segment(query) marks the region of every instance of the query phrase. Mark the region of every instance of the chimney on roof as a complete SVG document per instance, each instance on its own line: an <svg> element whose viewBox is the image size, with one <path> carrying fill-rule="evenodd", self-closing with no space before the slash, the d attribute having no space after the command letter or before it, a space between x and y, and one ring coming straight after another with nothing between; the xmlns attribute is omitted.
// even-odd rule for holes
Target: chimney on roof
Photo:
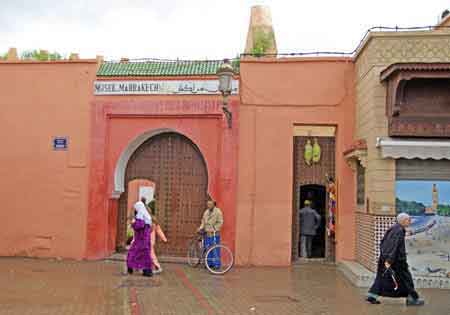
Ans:
<svg viewBox="0 0 450 315"><path fill-rule="evenodd" d="M71 53L69 57L69 60L78 60L79 58L79 54L77 53Z"/></svg>
<svg viewBox="0 0 450 315"><path fill-rule="evenodd" d="M258 5L251 8L251 14L245 50L245 54L253 54L257 56L265 54L277 54L277 49L274 31L273 28L270 8L267 6Z"/></svg>
<svg viewBox="0 0 450 315"><path fill-rule="evenodd" d="M101 55L97 55L96 58L96 64L97 70L99 70L104 61L104 57Z"/></svg>
<svg viewBox="0 0 450 315"><path fill-rule="evenodd" d="M18 58L17 49L12 47L13 48L9 48L7 56L7 60L10 61L14 61L18 60Z"/></svg>

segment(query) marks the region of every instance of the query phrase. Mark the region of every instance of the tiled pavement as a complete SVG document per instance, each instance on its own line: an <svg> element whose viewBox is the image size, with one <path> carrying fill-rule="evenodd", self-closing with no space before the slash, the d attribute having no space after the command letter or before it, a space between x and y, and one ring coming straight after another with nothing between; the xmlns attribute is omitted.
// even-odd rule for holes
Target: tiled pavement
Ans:
<svg viewBox="0 0 450 315"><path fill-rule="evenodd" d="M171 314L194 315L211 314L308 314L377 315L390 314L433 315L450 314L450 291L430 289L420 291L427 300L427 305L420 308L409 308L398 302L387 301L381 305L367 305L363 300L364 291L354 287L344 279L334 267L326 265L300 265L289 268L236 268L224 276L212 276L203 269L193 269L185 265L165 264L164 273L149 279L136 274L129 277L120 273L124 270L122 262L61 262L42 260L2 258L0 262L0 314L37 314L104 314L108 315L123 314L140 314L144 315Z"/></svg>

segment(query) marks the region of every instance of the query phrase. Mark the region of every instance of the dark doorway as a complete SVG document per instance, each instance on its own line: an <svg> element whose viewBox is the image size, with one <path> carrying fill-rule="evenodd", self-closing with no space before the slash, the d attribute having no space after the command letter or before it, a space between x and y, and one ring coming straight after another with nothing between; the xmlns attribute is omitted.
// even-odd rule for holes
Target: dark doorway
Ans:
<svg viewBox="0 0 450 315"><path fill-rule="evenodd" d="M293 146L294 175L293 188L292 235L292 260L295 261L299 259L299 246L300 241L299 218L299 210L304 204L305 199L311 197L315 208L322 217L322 223L320 232L313 245L316 248L322 248L320 253L315 252L314 256L331 262L335 260L335 246L333 237L329 237L326 233L326 223L328 219L328 199L326 191L327 179L327 174L331 176L335 177L335 137L327 137L295 136ZM317 141L321 149L320 160L315 163L307 163L305 156L305 151L309 140L310 143Z"/></svg>
<svg viewBox="0 0 450 315"><path fill-rule="evenodd" d="M300 208L304 207L304 200L311 200L311 207L318 212L321 217L321 223L316 235L313 240L312 245L312 258L325 258L325 250L326 244L325 240L326 228L326 190L325 186L311 184L313 185L305 185L301 186L299 190L300 196L299 195L300 203ZM301 244L299 241L299 252Z"/></svg>

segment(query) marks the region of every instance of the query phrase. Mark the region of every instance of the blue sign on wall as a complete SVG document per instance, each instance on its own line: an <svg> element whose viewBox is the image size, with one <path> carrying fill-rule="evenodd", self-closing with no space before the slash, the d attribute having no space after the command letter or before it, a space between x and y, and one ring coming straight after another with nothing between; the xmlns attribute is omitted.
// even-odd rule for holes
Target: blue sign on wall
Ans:
<svg viewBox="0 0 450 315"><path fill-rule="evenodd" d="M67 150L68 145L68 141L67 137L54 137L53 140L53 149L56 150Z"/></svg>

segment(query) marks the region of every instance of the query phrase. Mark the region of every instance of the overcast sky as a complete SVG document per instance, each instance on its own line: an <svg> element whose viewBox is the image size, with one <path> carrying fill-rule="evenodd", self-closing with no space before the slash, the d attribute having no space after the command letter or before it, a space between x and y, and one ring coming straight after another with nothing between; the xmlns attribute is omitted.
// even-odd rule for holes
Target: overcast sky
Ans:
<svg viewBox="0 0 450 315"><path fill-rule="evenodd" d="M41 48L66 54L77 51L83 59L101 55L110 60L122 57L143 58L221 59L225 57L233 57L244 50L251 6L257 4L270 5L279 52L326 51L350 51L354 49L367 29L373 26L414 26L435 25L443 9L450 8L450 0L327 0L266 0L193 0L189 1L173 0L0 0L0 52L6 52L9 47L16 47L20 51L37 48Z"/></svg>

